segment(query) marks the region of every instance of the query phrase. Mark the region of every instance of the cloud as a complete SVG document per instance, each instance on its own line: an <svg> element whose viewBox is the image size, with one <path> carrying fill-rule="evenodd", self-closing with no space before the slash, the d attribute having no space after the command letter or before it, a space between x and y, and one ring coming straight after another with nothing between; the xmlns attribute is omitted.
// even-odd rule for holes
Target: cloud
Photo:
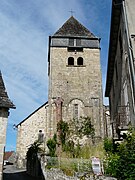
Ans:
<svg viewBox="0 0 135 180"><path fill-rule="evenodd" d="M0 12L0 32L1 36L0 41L0 67L2 71L5 84L10 97L13 101L17 108L13 114L12 112L9 118L9 125L14 123L17 124L30 113L47 100L47 89L48 84L47 69L47 35L43 31L38 29L34 29L32 25L31 27L28 22L24 22L27 24L28 23L28 28L25 27L25 30L22 26L22 23L18 23L18 19L15 19L5 13Z"/></svg>

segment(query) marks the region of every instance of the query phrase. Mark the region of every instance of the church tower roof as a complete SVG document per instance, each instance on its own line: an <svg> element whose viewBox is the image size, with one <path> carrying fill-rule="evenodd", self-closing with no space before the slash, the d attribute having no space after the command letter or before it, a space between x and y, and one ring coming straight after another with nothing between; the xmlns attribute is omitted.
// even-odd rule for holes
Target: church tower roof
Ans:
<svg viewBox="0 0 135 180"><path fill-rule="evenodd" d="M95 38L95 36L85 27L77 20L72 16L63 24L63 25L54 35L54 36L65 37L78 37L91 38Z"/></svg>
<svg viewBox="0 0 135 180"><path fill-rule="evenodd" d="M0 72L0 107L9 108L15 108L15 106L11 101L9 98L7 93L6 90L2 76L1 70Z"/></svg>

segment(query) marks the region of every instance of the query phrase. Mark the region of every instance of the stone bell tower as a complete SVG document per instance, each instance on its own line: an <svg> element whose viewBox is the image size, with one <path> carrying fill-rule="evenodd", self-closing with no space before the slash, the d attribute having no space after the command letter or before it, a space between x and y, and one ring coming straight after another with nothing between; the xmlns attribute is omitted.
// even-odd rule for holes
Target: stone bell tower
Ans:
<svg viewBox="0 0 135 180"><path fill-rule="evenodd" d="M4 179L2 178L3 166L3 159L5 146L6 140L6 134L7 122L9 114L9 109L11 108L15 108L14 104L12 103L8 97L4 84L2 77L1 71L0 73L0 180Z"/></svg>
<svg viewBox="0 0 135 180"><path fill-rule="evenodd" d="M48 67L49 85L49 98L48 96L49 107L48 135L52 136L56 129L57 122L61 119L65 121L69 121L74 118L79 119L80 116L87 116L91 117L93 123L95 128L97 138L102 138L104 130L103 125L103 112L102 89L101 75L100 60L100 39L95 36L86 28L81 24L72 16L64 23L64 24L54 35L49 37ZM61 112L61 115L58 115L58 112Z"/></svg>

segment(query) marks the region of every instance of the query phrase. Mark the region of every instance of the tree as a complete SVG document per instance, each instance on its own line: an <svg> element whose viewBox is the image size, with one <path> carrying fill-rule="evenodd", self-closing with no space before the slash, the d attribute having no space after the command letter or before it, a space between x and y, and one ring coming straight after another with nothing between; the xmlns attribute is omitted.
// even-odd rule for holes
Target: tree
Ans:
<svg viewBox="0 0 135 180"><path fill-rule="evenodd" d="M68 123L61 120L61 122L60 120L57 124L57 130L59 133L59 137L62 144L62 147L65 145L66 139L68 132L69 128Z"/></svg>
<svg viewBox="0 0 135 180"><path fill-rule="evenodd" d="M126 136L125 137L124 141L119 145L117 147L116 151L112 153L113 152L109 153L108 151L108 162L106 170L107 173L116 177L120 180L134 180L135 178L135 130L130 130Z"/></svg>
<svg viewBox="0 0 135 180"><path fill-rule="evenodd" d="M91 118L89 117L80 117L83 119L82 124L82 126L80 130L82 131L82 134L87 136L88 137L92 137L93 138L95 134L95 130L94 127L91 122Z"/></svg>
<svg viewBox="0 0 135 180"><path fill-rule="evenodd" d="M73 119L70 123L69 125L70 129L71 137L73 133L75 135L80 138L81 138L86 135L88 138L91 137L93 138L95 134L95 132L94 125L92 125L91 118L87 116L88 117L80 117L80 119Z"/></svg>

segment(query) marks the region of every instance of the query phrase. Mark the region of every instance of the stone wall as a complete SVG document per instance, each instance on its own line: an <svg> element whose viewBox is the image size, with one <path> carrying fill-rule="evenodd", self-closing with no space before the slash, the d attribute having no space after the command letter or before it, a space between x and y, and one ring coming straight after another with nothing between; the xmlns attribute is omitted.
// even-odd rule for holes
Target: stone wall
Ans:
<svg viewBox="0 0 135 180"><path fill-rule="evenodd" d="M117 180L116 178L112 177L108 177L104 175L99 175L101 176L95 175L93 174L92 170L90 170L87 172L81 172L83 171L78 172L74 172L74 174L73 176L69 176L65 174L64 173L61 169L57 168L53 168L49 169L46 168L47 162L45 159L48 160L44 157L39 155L37 156L33 156L35 157L31 159L33 160L27 162L28 166L27 167L27 173L32 176L35 177L40 177L40 179L51 180L78 180L82 179L89 180Z"/></svg>
<svg viewBox="0 0 135 180"><path fill-rule="evenodd" d="M98 176L91 174L93 173L87 174L75 174L75 175L74 177L66 176L61 170L57 169L50 169L52 170L47 170L46 173L46 180L55 180L53 179L58 180L78 180L86 178L84 179L87 180L118 180L115 178L111 177L107 177L103 175L102 176Z"/></svg>
<svg viewBox="0 0 135 180"><path fill-rule="evenodd" d="M3 166L3 162L4 152L6 140L6 132L7 126L8 114L8 110L4 108L0 108L0 180L2 179Z"/></svg>
<svg viewBox="0 0 135 180"><path fill-rule="evenodd" d="M47 120L48 120L47 116L47 112L48 108L46 107L49 105L45 104L39 108L28 117L21 123L18 126L17 144L16 152L17 160L17 164L18 168L21 168L26 166L26 154L28 149L31 145L32 144L37 140L38 140L39 130L42 130L43 135L44 133L44 138L46 138L47 132Z"/></svg>
<svg viewBox="0 0 135 180"><path fill-rule="evenodd" d="M92 119L95 128L96 136L100 137L104 136L103 113L102 86L101 76L100 59L100 49L83 48L83 51L81 52L68 51L67 48L61 47L51 47L50 52L50 66L49 83L49 106L50 110L49 112L50 126L49 128L52 134L56 131L56 123L55 110L53 105L54 101L57 97L62 97L63 101L62 119L65 121L69 121L74 118L73 113L74 115L73 108L75 102L79 101L78 106L78 112L79 116L90 116ZM68 65L68 58L73 56L74 60L74 65ZM83 57L83 65L79 66L77 64L77 60L79 57Z"/></svg>

